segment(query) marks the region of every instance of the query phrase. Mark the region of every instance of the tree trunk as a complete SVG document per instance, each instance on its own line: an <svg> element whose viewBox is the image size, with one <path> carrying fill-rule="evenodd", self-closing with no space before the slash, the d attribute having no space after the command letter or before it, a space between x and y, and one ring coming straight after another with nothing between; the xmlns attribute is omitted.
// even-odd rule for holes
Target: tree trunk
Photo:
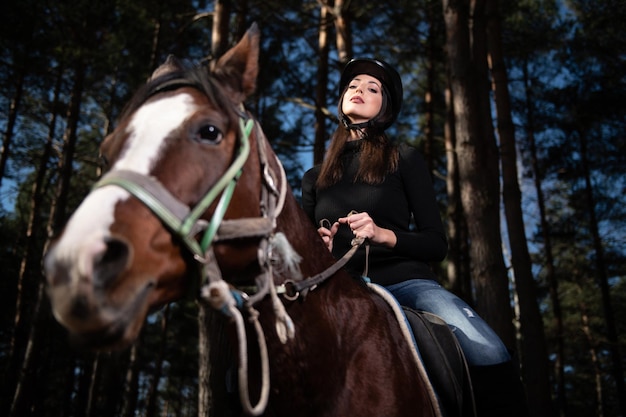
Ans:
<svg viewBox="0 0 626 417"><path fill-rule="evenodd" d="M522 209L521 193L518 182L518 178L515 133L512 118L507 74L502 49L500 19L497 0L487 0L486 14L487 18L487 35L497 119L497 127L500 140L500 152L503 187L502 192L513 269L520 313L522 377L526 387L530 415L538 417L554 416L549 378L549 368L545 335L543 329L543 322L537 301L537 292L532 271L532 264L528 248Z"/></svg>
<svg viewBox="0 0 626 417"><path fill-rule="evenodd" d="M604 406L602 382L603 376L603 372L602 372L598 357L598 348L597 343L590 329L588 311L587 307L585 303L580 303L581 321L581 327L589 346L589 355L594 373L594 377L596 398L596 410L595 417L604 417Z"/></svg>
<svg viewBox="0 0 626 417"><path fill-rule="evenodd" d="M326 128L326 117L323 110L326 106L327 94L328 76L329 68L328 64L329 44L328 40L329 34L328 34L331 22L332 16L326 3L322 2L320 9L320 16L318 40L318 62L316 78L315 128L315 135L313 149L313 160L314 164L318 164L322 162L325 151L325 145L327 137Z"/></svg>
<svg viewBox="0 0 626 417"><path fill-rule="evenodd" d="M224 52L228 49L229 41L229 24L231 9L231 0L215 0L214 5L214 12L211 45L211 55L215 62L216 59L222 56Z"/></svg>
<svg viewBox="0 0 626 417"><path fill-rule="evenodd" d="M565 389L564 357L565 348L563 336L564 328L562 312L559 294L559 285L555 271L550 226L547 218L544 195L542 191L542 184L541 171L539 167L535 138L534 103L533 93L528 73L528 67L524 64L523 69L524 74L526 118L526 136L529 143L529 150L539 213L539 218L544 246L546 278L549 287L556 332L555 337L557 346L554 363L556 390L556 398L558 413L563 417L568 416Z"/></svg>
<svg viewBox="0 0 626 417"><path fill-rule="evenodd" d="M74 68L74 83L70 97L70 102L66 117L67 125L63 139L63 153L58 167L59 177L55 195L55 202L51 209L48 233L49 237L56 235L56 231L64 225L66 221L66 213L70 184L70 180L73 173L73 168L74 156L77 138L77 129L80 112L81 102L83 91L83 86L85 78L86 66L84 62L78 61Z"/></svg>
<svg viewBox="0 0 626 417"><path fill-rule="evenodd" d="M101 354L95 354L91 361L81 361L78 357L76 363L77 367L80 371L74 375L74 384L76 388L72 391L75 395L73 402L73 406L79 416L92 417L90 414L94 408L91 404L93 400L91 397L93 393L97 388L96 385L98 382L103 385L101 381L99 382L97 376L100 369L98 365L100 360Z"/></svg>
<svg viewBox="0 0 626 417"><path fill-rule="evenodd" d="M44 294L44 285L42 280L38 287L37 300L33 309L31 324L23 361L20 361L20 371L11 407L10 417L21 417L29 414L29 410L32 406L31 402L36 398L36 385L35 381L38 376L35 371L37 367L37 360L40 354L39 348L40 330L41 304Z"/></svg>
<svg viewBox="0 0 626 417"><path fill-rule="evenodd" d="M138 355L138 348L141 341L136 341L133 345L130 350L129 363L127 367L125 379L125 387L123 401L123 406L121 416L124 417L135 417L138 400L138 376L139 372Z"/></svg>
<svg viewBox="0 0 626 417"><path fill-rule="evenodd" d="M159 20L155 20L154 23L151 54L148 67L149 70L152 70L157 67L157 57L159 42L159 36L161 28L161 23Z"/></svg>
<svg viewBox="0 0 626 417"><path fill-rule="evenodd" d="M198 373L198 416L201 417L209 416L209 413L212 408L212 394L210 386L210 375L211 371L210 358L210 342L208 333L210 326L210 316L209 307L199 303L198 306L198 329L199 333L198 348Z"/></svg>
<svg viewBox="0 0 626 417"><path fill-rule="evenodd" d="M333 10L336 34L336 38L337 56L341 65L345 65L353 56L353 50L352 33L348 16L348 8L350 4L350 0L335 0Z"/></svg>
<svg viewBox="0 0 626 417"><path fill-rule="evenodd" d="M23 94L23 89L26 70L24 69L20 69L17 75L17 79L15 85L15 92L10 103L10 107L7 119L7 125L0 152L0 187L2 183L10 153L10 148L13 137L13 130L16 123L18 110Z"/></svg>
<svg viewBox="0 0 626 417"><path fill-rule="evenodd" d="M435 116L434 99L435 93L435 82L437 75L435 72L435 56L434 51L437 47L435 43L436 39L435 29L436 25L433 11L433 7L428 6L426 9L426 17L428 25L428 33L426 45L426 88L424 100L424 135L425 139L423 153L431 176L434 171L434 154Z"/></svg>
<svg viewBox="0 0 626 417"><path fill-rule="evenodd" d="M63 137L63 145L62 154L57 166L58 178L53 199L50 206L47 225L47 238L43 252L45 253L48 245L66 221L67 198L69 193L70 181L73 171L73 163L77 137L77 128L85 78L86 66L84 62L79 61L74 64L74 82L70 95L70 100L66 114L66 127ZM73 397L76 374L76 361L73 353L68 353L66 357L68 370L65 380L58 382L64 394L63 402L69 410ZM81 399L80 394L76 398Z"/></svg>
<svg viewBox="0 0 626 417"><path fill-rule="evenodd" d="M99 379L98 377L101 372L102 363L103 361L102 354L97 354L92 363L88 373L90 378L84 378L89 381L88 386L88 390L86 402L85 407L85 416L89 417L96 414L97 406L97 392L99 385ZM87 368L85 368L85 374L87 374Z"/></svg>
<svg viewBox="0 0 626 417"><path fill-rule="evenodd" d="M27 274L30 256L27 252L24 257L20 273L16 312L15 316L16 336L13 353L14 357L13 363L19 363L22 369L18 378L12 409L18 415L22 415L26 400L34 397L23 387L31 387L36 365L36 355L38 351L39 334L38 327L41 321L41 306L44 284L38 272L31 275ZM38 224L39 210L38 206L41 204L45 174L45 167L50 156L56 122L56 116L54 112L49 126L49 134L35 182L33 186L31 220L33 226L32 233L36 231L35 223ZM80 105L80 98L84 76L84 67L79 66L83 71L77 71L72 96L68 110L68 129L74 130L67 130L65 143L68 149L73 153L73 146L67 146L71 137L75 143L75 133ZM59 218L52 212L48 222L49 230L55 229L50 222L59 222ZM21 350L20 345L26 346L23 360L16 360L16 356ZM20 329L29 329L24 335L26 339L20 343ZM56 105L60 86L58 83L55 92L55 103ZM29 276L36 277L31 284L25 279ZM28 307L29 312L27 317L23 310ZM68 174L66 189L69 185L69 176ZM62 203L63 217L65 204ZM62 198L66 199L67 191ZM62 81L60 74L58 82ZM31 302L24 302L27 298ZM31 245L35 246L34 240ZM73 119L73 123L69 122Z"/></svg>
<svg viewBox="0 0 626 417"><path fill-rule="evenodd" d="M21 363L23 369L28 369L23 366L28 363L27 359L21 360L14 356L23 353L23 343L19 346L15 345L17 340L26 341L25 337L15 337L20 333L25 335L25 324L32 320L34 316L25 317L22 313L23 303L23 298L34 299L37 307L40 301L38 296L33 298L33 293L39 294L38 285L31 285L34 289L26 291L24 284L30 276L39 276L39 268L34 268L33 265L39 265L39 258L34 258L38 247L39 237L37 232L40 228L41 220L40 210L42 205L45 176L51 155L56 125L57 113L53 111L51 117L48 128L48 134L37 169L35 180L31 188L30 213L27 227L25 248L20 267L16 295L16 302L13 331L10 343L9 358L10 369L5 376L5 386L10 389L14 388L18 379L17 372ZM58 107L58 100L62 77L60 70L54 92L53 109ZM31 339L29 346L33 343Z"/></svg>
<svg viewBox="0 0 626 417"><path fill-rule="evenodd" d="M593 195L593 187L590 176L591 176L587 152L587 139L585 131L581 130L579 133L580 143L580 153L585 183L585 194L589 217L589 222L593 239L593 244L595 255L595 265L596 279L597 283L600 287L607 335L608 349L610 353L612 362L611 372L615 381L616 391L621 415L626 416L626 391L617 331L615 321L612 305L609 285L606 271L607 269L604 258L604 250L595 209L595 201Z"/></svg>
<svg viewBox="0 0 626 417"><path fill-rule="evenodd" d="M478 312L491 325L507 346L514 346L515 340L506 269L503 258L499 222L494 220L499 219L499 179L497 151L490 120L489 87L487 76L484 13L484 5L479 1L474 8L471 42L470 35L469 3L459 0L443 0L444 15L447 35L446 45L449 63L451 90L454 99L456 150L458 160L462 203L468 226L468 238L471 243L470 247L472 274L476 290L476 304Z"/></svg>
<svg viewBox="0 0 626 417"><path fill-rule="evenodd" d="M231 28L230 33L236 40L242 39L249 27L249 17L250 13L248 0L237 0L236 12L234 18L234 24ZM231 4L228 4L228 12L230 12ZM231 26L232 25L227 25L226 31ZM229 44L228 46L233 46Z"/></svg>
<svg viewBox="0 0 626 417"><path fill-rule="evenodd" d="M447 175L446 179L447 195L447 226L448 242L447 269L448 289L455 294L470 304L474 304L471 294L471 282L469 274L468 256L466 243L466 228L461 201L459 185L458 162L455 150L454 122L453 98L450 89L446 88L445 96L446 106L446 120L444 126L444 137L447 159Z"/></svg>
<svg viewBox="0 0 626 417"><path fill-rule="evenodd" d="M476 95L477 111L474 122L470 122L474 133L470 135L470 141L474 141L478 164L467 168L472 186L464 193L463 203L472 206L473 216L467 216L470 233L469 238L472 243L471 250L475 250L470 261L481 264L472 268L476 291L476 305L478 310L500 336L506 345L512 349L515 345L515 332L512 321L513 317L511 306L508 275L503 256L500 223L493 220L500 218L500 208L499 157L491 113L491 103L487 49L485 0L471 0L470 5L470 44L474 91ZM475 202L476 192L483 193Z"/></svg>
<svg viewBox="0 0 626 417"><path fill-rule="evenodd" d="M159 350L154 361L154 369L152 373L152 380L147 395L147 401L145 417L157 417L158 413L158 389L162 375L163 362L165 358L166 346L168 341L167 336L170 314L170 309L168 304L163 311L161 318L161 342L159 346Z"/></svg>

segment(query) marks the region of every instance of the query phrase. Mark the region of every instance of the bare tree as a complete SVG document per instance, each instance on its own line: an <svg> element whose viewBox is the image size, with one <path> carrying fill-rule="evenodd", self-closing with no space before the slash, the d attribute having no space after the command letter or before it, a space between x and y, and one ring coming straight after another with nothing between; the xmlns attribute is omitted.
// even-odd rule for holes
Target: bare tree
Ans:
<svg viewBox="0 0 626 417"><path fill-rule="evenodd" d="M46 167L51 157L55 130L57 123L58 112L52 111L48 126L48 135L41 155L33 184L31 188L30 203L30 211L26 234L26 244L20 267L16 295L16 303L14 319L14 330L19 331L27 326L23 325L24 318L22 312L24 298L28 296L24 284L32 274L38 276L38 270L34 271L33 265L38 257L37 248L40 237L37 232L41 225L41 214L44 191L45 179L47 171ZM32 348L36 346L33 333L35 329L30 325L29 341L23 360L10 360L11 369L8 373L9 387L17 381L17 365L21 364L22 372L28 372L33 353ZM59 70L54 90L53 109L58 106L63 71ZM21 350L16 343L16 333L14 332L11 337L9 356L15 359L15 355L21 355ZM37 317L42 288L36 291L37 308L33 317ZM18 386L14 398L18 401L22 394L23 386Z"/></svg>
<svg viewBox="0 0 626 417"><path fill-rule="evenodd" d="M165 308L161 316L160 326L161 340L155 360L155 365L152 374L152 380L149 387L147 395L147 401L145 417L154 417L158 416L158 392L163 370L163 363L165 359L166 346L168 342L167 338L168 328L170 320L170 309L168 304ZM207 414L198 414L201 416Z"/></svg>
<svg viewBox="0 0 626 417"><path fill-rule="evenodd" d="M446 102L446 116L444 128L444 136L447 159L447 175L446 179L447 197L447 225L448 243L447 270L448 288L454 293L469 303L473 304L467 242L467 225L465 221L461 200L457 157L455 149L456 140L454 134L454 114L452 94L450 89L446 88L445 98Z"/></svg>
<svg viewBox="0 0 626 417"><path fill-rule="evenodd" d="M559 414L563 416L567 415L567 406L565 392L564 351L564 329L563 318L559 293L559 285L555 270L551 234L551 228L547 218L544 195L542 189L542 180L538 163L537 148L535 139L534 102L533 94L527 65L523 65L523 74L525 90L526 134L529 145L529 151L539 214L539 218L544 246L543 252L545 256L544 266L546 271L547 280L549 287L556 332L555 338L557 346L554 363L556 386L556 397Z"/></svg>
<svg viewBox="0 0 626 417"><path fill-rule="evenodd" d="M345 65L352 57L353 49L352 34L348 12L348 9L350 2L349 0L334 0L334 6L332 9L332 13L335 19L336 40L337 54L339 59L339 63Z"/></svg>
<svg viewBox="0 0 626 417"><path fill-rule="evenodd" d="M32 381L35 376L33 370L35 366L35 356L38 352L40 318L44 284L39 274L32 274L31 278L37 279L28 284L24 279L18 300L30 299L33 303L28 306L30 311L28 317L24 317L25 303L18 301L18 311L16 311L16 335L14 355L16 355L20 345L25 347L23 360L18 378L11 408L11 416L18 416L23 415L25 409L29 406L29 402L33 397L28 390L33 385ZM48 222L49 239L54 235L54 230L64 222L67 203L67 198L72 170L73 155L76 143L76 132L85 76L85 65L81 60L77 60L74 67L74 82L66 115L67 125L64 135L64 141L63 152L60 169L61 174ZM20 329L28 329L23 340L19 339Z"/></svg>
<svg viewBox="0 0 626 417"><path fill-rule="evenodd" d="M503 257L499 222L493 219L499 219L499 180L498 157L490 114L489 89L487 70L484 7L484 1L442 0L446 27L446 42L455 120L456 155L458 162L461 199L468 227L468 238L471 243L470 250L472 276L476 291L476 305L479 312L510 348L515 345L515 339L510 302L507 273ZM470 34L470 12L472 17L472 25Z"/></svg>
<svg viewBox="0 0 626 417"><path fill-rule="evenodd" d="M605 413L603 388L602 387L602 372L599 357L599 349L598 342L594 336L590 328L589 312L586 303L580 301L579 306L580 312L581 328L589 347L589 355L593 371L596 395L595 400L596 412L595 417L604 417ZM579 291L582 288L578 287Z"/></svg>
<svg viewBox="0 0 626 417"><path fill-rule="evenodd" d="M521 354L523 377L526 386L530 414L537 417L554 415L552 404L547 347L542 318L537 301L537 292L532 271L532 264L528 247L522 210L521 194L518 178L515 131L512 119L507 73L502 48L500 17L497 0L487 0L486 14L488 19L487 24L487 34L491 72L497 118L497 126L500 142L500 150L503 200L517 294L519 302L521 333Z"/></svg>
<svg viewBox="0 0 626 417"><path fill-rule="evenodd" d="M229 41L229 26L231 10L231 0L215 0L214 6L213 23L211 46L211 56L214 58L218 58L228 49Z"/></svg>
<svg viewBox="0 0 626 417"><path fill-rule="evenodd" d="M315 136L313 148L313 157L314 163L321 163L325 152L326 132L326 116L323 111L326 107L329 66L328 64L329 44L328 40L330 26L333 20L333 16L326 1L321 1L320 8L320 15L318 39L318 61L316 79L315 127Z"/></svg>
<svg viewBox="0 0 626 417"><path fill-rule="evenodd" d="M615 319L612 306L610 290L607 273L607 266L605 262L604 249L599 229L595 200L593 193L593 187L591 179L591 171L587 146L588 139L586 130L582 127L578 126L579 147L585 184L584 194L589 215L589 223L593 240L593 245L595 256L595 265L596 281L600 287L602 298L602 304L607 335L608 347L611 357L612 365L611 370L615 383L620 411L622 415L626 415L626 392L622 362Z"/></svg>
<svg viewBox="0 0 626 417"><path fill-rule="evenodd" d="M22 68L17 73L15 85L15 91L11 99L8 114L7 126L3 136L2 147L0 151L0 185L2 184L2 180L4 176L8 159L9 159L11 143L13 138L13 131L16 123L19 105L20 101L22 100L24 83L26 74L26 69Z"/></svg>
<svg viewBox="0 0 626 417"><path fill-rule="evenodd" d="M330 46L329 37L331 33L331 23L335 30L335 43L340 67L344 65L352 58L352 38L349 19L347 16L349 3L342 0L317 0L320 7L320 19L318 27L318 60L316 80L315 133L313 148L313 164L321 163L324 156L327 137L325 123L328 116L326 109L328 77L330 67L328 57Z"/></svg>
<svg viewBox="0 0 626 417"><path fill-rule="evenodd" d="M125 386L122 412L121 417L134 417L137 405L138 381L139 383L138 347L141 341L136 341L131 348L129 354L129 363L126 370L125 381Z"/></svg>
<svg viewBox="0 0 626 417"><path fill-rule="evenodd" d="M211 365L210 364L210 341L208 335L210 327L210 307L199 303L198 308L198 367L198 416L210 416L209 411L211 408L213 399L210 384Z"/></svg>

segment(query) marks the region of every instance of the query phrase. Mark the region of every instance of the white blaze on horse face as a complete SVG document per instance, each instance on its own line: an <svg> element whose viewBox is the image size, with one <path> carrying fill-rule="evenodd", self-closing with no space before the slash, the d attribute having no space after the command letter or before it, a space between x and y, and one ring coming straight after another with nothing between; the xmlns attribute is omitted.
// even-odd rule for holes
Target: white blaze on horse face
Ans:
<svg viewBox="0 0 626 417"><path fill-rule="evenodd" d="M171 132L183 124L186 119L191 116L197 108L189 94L178 94L171 97L161 99L143 106L134 114L127 128L128 138L124 152L120 159L114 164L114 169L132 170L145 175L149 173L157 159L160 151L165 140Z"/></svg>
<svg viewBox="0 0 626 417"><path fill-rule="evenodd" d="M110 227L114 221L114 212L116 204L129 198L130 194L117 186L106 186L97 189L88 195L69 220L61 238L53 249L52 258L71 267L70 276L73 283L82 278L87 280L91 277L94 259L106 249L104 239L110 235ZM148 175L158 159L167 137L185 121L197 108L189 94L182 93L146 104L139 108L133 116L126 130L128 137L120 158L113 165L112 170L125 169Z"/></svg>

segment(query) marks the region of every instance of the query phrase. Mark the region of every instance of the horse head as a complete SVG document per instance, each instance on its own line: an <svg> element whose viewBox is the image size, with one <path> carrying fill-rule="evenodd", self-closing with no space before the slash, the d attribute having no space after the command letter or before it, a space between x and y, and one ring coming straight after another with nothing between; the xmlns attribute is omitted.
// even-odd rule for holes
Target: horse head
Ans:
<svg viewBox="0 0 626 417"><path fill-rule="evenodd" d="M83 344L96 348L125 347L135 339L147 315L156 308L184 296L194 285L199 270L209 264L230 282L251 283L259 273L258 243L260 238L271 233L288 187L280 163L264 141L262 132L243 107L243 102L255 89L258 70L259 34L254 24L239 43L218 60L211 70L203 66L187 67L170 57L161 65L127 105L116 128L101 144L101 153L108 165L108 170L72 215L60 234L51 244L44 261L48 292L55 317ZM248 175L261 169L264 175Z"/></svg>

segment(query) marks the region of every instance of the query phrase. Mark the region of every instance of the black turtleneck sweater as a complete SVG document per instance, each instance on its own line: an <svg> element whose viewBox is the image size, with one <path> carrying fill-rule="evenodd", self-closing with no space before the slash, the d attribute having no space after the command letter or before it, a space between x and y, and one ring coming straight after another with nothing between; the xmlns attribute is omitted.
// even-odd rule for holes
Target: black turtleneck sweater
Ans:
<svg viewBox="0 0 626 417"><path fill-rule="evenodd" d="M377 226L391 230L396 234L397 242L394 248L372 245L370 250L368 274L373 282L383 285L388 285L414 278L436 279L428 263L442 261L447 252L447 242L438 209L430 176L423 158L416 149L406 145L400 145L399 150L400 157L397 171L387 175L382 183L374 185L353 181L358 168L361 140L347 142L341 157L344 161L344 174L341 180L328 188L317 190L315 185L321 166L315 166L306 172L302 180L302 205L309 218L318 227L323 218L333 223L353 210L368 213ZM338 259L349 250L353 235L348 225L341 225L333 241L333 255ZM365 265L365 250L363 245L345 267L353 274L359 276L363 273Z"/></svg>

